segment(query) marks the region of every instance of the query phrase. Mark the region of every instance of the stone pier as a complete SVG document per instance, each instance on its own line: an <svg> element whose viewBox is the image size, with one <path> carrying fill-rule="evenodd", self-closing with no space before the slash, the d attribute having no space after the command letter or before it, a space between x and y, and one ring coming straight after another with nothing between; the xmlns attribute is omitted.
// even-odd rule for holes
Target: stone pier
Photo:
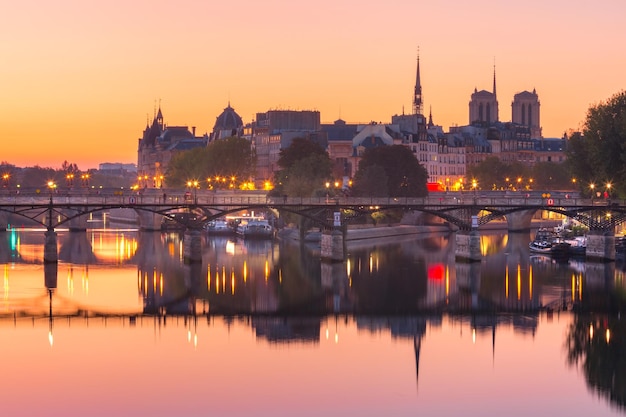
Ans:
<svg viewBox="0 0 626 417"><path fill-rule="evenodd" d="M58 263L57 233L53 230L47 230L45 233L44 249L43 260L44 264L47 263Z"/></svg>
<svg viewBox="0 0 626 417"><path fill-rule="evenodd" d="M615 236L613 232L609 231L598 231L590 230L587 235L586 256L587 259L599 261L613 261L616 259L615 242Z"/></svg>
<svg viewBox="0 0 626 417"><path fill-rule="evenodd" d="M202 238L201 231L197 229L187 229L184 234L183 242L184 260L185 264L196 263L202 263Z"/></svg>
<svg viewBox="0 0 626 417"><path fill-rule="evenodd" d="M456 245L455 256L457 261L472 262L480 262L482 258L480 244L480 233L476 229L469 231L458 231L456 234Z"/></svg>
<svg viewBox="0 0 626 417"><path fill-rule="evenodd" d="M321 256L322 260L333 262L343 262L345 258L344 243L344 235L339 229L333 228L335 229L323 231L320 242Z"/></svg>

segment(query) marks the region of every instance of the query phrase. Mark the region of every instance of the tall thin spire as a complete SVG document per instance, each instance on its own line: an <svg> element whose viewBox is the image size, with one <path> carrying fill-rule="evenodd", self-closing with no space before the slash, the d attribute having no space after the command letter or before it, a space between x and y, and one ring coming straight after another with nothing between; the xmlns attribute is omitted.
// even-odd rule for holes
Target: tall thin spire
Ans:
<svg viewBox="0 0 626 417"><path fill-rule="evenodd" d="M414 114L422 114L423 110L422 90L420 76L420 66L419 47L418 49L417 60L416 81L414 93L413 104L413 108Z"/></svg>
<svg viewBox="0 0 626 417"><path fill-rule="evenodd" d="M493 74L493 93L495 98L497 96L496 91L496 69L495 62L495 58L494 56Z"/></svg>

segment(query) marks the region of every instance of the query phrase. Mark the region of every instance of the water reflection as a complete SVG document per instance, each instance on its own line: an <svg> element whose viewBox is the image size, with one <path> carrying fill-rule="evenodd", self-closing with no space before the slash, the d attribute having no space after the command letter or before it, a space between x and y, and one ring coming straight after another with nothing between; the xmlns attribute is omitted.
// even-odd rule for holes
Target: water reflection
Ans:
<svg viewBox="0 0 626 417"><path fill-rule="evenodd" d="M185 263L183 236L179 234L143 233L128 231L94 231L89 233L70 232L59 235L61 257L58 269L67 272L67 281L59 291L62 295L88 309L80 295L87 297L93 284L90 275L99 274L111 264L124 268L136 268L136 285L124 285L129 298L140 297L143 305L141 314L195 314L200 311L215 314L404 314L424 312L522 312L564 309L616 312L623 306L624 272L613 263L591 263L573 259L568 262L557 262L549 257L528 254L528 236L516 234L507 237L500 234L483 236L481 243L487 254L481 263L457 263L454 259L454 240L448 235L421 237L381 245L353 245L348 247L346 262L340 263L320 262L318 248L260 240L246 241L225 237L203 238L201 260ZM5 298L9 297L6 289L15 265L42 262L31 258L42 240L32 238L37 232L5 233L4 244L15 248L9 257L14 262L5 262ZM119 286L105 295L120 298ZM97 281L102 286L113 279Z"/></svg>
<svg viewBox="0 0 626 417"><path fill-rule="evenodd" d="M478 263L455 263L453 235L419 237L382 244L349 244L345 263L320 263L319 248L274 242L202 237L202 261L185 263L183 235L124 231L91 231L85 234L63 233L59 235L60 250L71 247L88 256L62 256L58 265L41 265L40 232L19 231L4 234L2 246L11 254L2 259L3 276L0 323L16 326L47 320L48 344L53 347L59 327L65 331L74 323L89 320L91 325L150 328L157 338L168 329L182 330L188 345L196 349L211 340L207 333L224 324L227 334L238 327L252 330L256 340L275 346L319 347L323 342L338 345L352 336L353 329L373 335L387 334L411 345L410 363L417 387L422 385L420 369L437 355L425 348L444 327L459 332L458 339L469 337L473 344L486 346L493 363L499 348L510 335L537 337L541 326L550 326L563 314L574 314L565 335L556 331L555 335L567 348L567 364L583 370L587 385L623 411L625 402L624 340L626 329L620 314L626 305L626 290L623 265L614 263L560 262L527 253L529 236L494 234L481 237L484 259ZM443 343L437 349L450 349Z"/></svg>
<svg viewBox="0 0 626 417"><path fill-rule="evenodd" d="M603 314L578 314L568 330L566 343L567 349L567 360L570 365L583 370L587 385L600 396L604 398L621 410L626 410L626 322L619 317Z"/></svg>

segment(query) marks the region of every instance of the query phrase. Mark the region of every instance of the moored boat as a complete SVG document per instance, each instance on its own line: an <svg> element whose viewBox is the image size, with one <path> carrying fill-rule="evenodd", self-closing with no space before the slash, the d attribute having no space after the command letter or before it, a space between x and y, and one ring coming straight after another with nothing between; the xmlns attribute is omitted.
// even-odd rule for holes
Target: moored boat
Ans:
<svg viewBox="0 0 626 417"><path fill-rule="evenodd" d="M235 228L225 220L213 220L205 224L204 229L206 231L211 235L235 235Z"/></svg>
<svg viewBox="0 0 626 417"><path fill-rule="evenodd" d="M557 257L566 257L570 255L570 249L571 245L558 236L554 231L546 228L540 228L537 232L534 239L529 244L529 251L533 253L537 253L549 255Z"/></svg>
<svg viewBox="0 0 626 417"><path fill-rule="evenodd" d="M274 229L272 225L270 225L268 220L261 220L255 219L239 225L237 229L237 234L245 238L268 239L274 238Z"/></svg>
<svg viewBox="0 0 626 417"><path fill-rule="evenodd" d="M569 252L571 256L586 256L586 245L587 241L585 236L576 236L569 239L563 239L563 241L569 244Z"/></svg>

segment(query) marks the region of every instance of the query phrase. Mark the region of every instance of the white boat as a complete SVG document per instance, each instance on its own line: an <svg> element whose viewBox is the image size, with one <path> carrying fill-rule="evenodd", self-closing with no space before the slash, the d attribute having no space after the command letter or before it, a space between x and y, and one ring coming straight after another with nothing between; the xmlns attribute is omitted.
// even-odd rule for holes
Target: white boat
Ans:
<svg viewBox="0 0 626 417"><path fill-rule="evenodd" d="M223 220L214 220L205 224L204 229L211 235L235 235L235 229L227 221Z"/></svg>
<svg viewBox="0 0 626 417"><path fill-rule="evenodd" d="M237 233L244 238L249 238L270 239L274 238L274 229L272 225L270 225L268 220L261 220L253 219L239 225L237 229Z"/></svg>
<svg viewBox="0 0 626 417"><path fill-rule="evenodd" d="M529 252L556 256L569 256L570 244L564 241L552 230L544 228L540 228L536 234L534 240L529 243Z"/></svg>

